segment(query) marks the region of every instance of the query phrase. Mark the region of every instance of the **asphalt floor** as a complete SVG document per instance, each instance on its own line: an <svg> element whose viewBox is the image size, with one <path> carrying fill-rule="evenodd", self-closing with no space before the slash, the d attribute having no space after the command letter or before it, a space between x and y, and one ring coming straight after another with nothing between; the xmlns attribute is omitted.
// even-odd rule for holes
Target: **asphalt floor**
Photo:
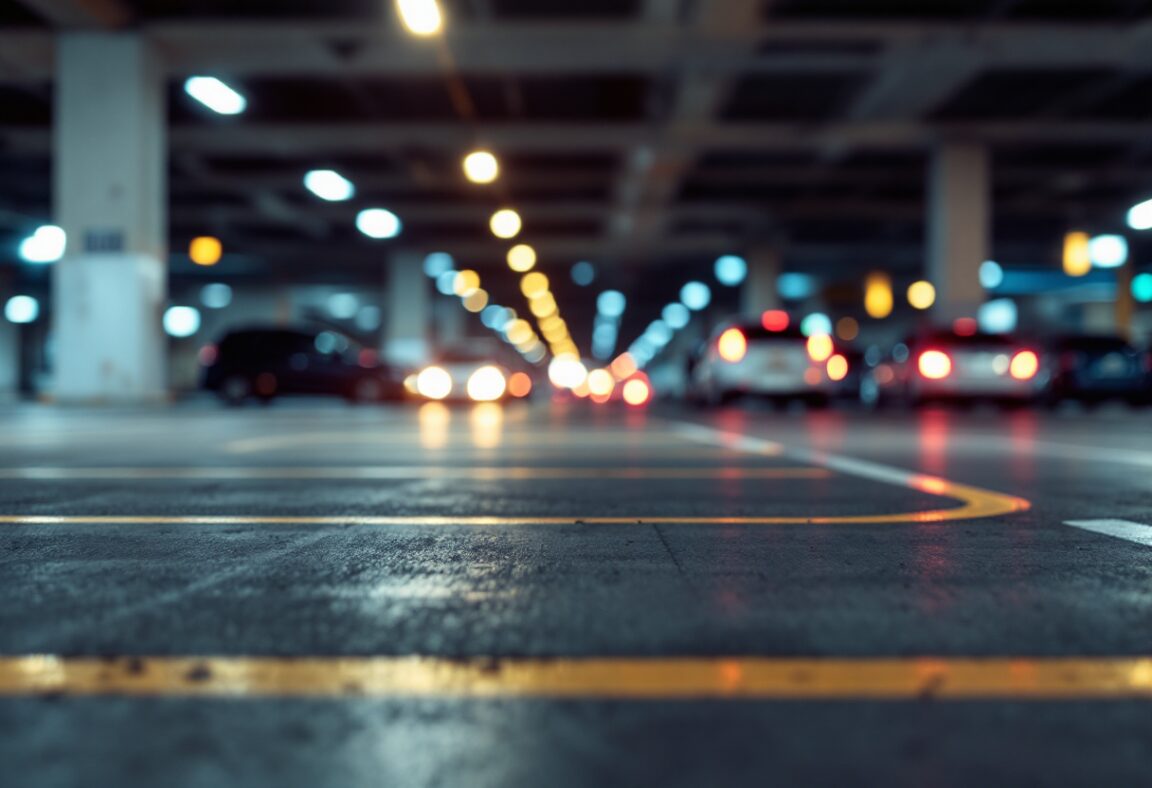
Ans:
<svg viewBox="0 0 1152 788"><path fill-rule="evenodd" d="M877 413L736 408L705 412L664 405L642 411L559 403L468 406L353 407L314 401L238 409L195 403L140 411L7 406L0 419L0 786L71 786L1008 785L1135 785L1152 783L1152 410Z"/></svg>

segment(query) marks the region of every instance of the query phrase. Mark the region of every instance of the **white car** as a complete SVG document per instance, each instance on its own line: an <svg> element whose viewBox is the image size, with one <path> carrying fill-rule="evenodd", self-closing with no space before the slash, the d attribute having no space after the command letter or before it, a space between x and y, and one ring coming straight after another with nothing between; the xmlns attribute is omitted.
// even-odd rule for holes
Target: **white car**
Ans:
<svg viewBox="0 0 1152 788"><path fill-rule="evenodd" d="M801 400L814 405L824 405L839 392L849 371L847 358L828 335L806 336L797 328L790 325L786 314L774 311L765 314L760 324L750 321L732 321L721 325L691 362L688 377L688 392L691 400L710 405L722 404L743 396L758 396L776 401Z"/></svg>
<svg viewBox="0 0 1152 788"><path fill-rule="evenodd" d="M500 401L509 396L509 381L512 376L507 367L495 360L499 353L486 347L464 347L445 351L431 364L410 375L404 383L409 392L421 398L431 400L457 400L481 402Z"/></svg>

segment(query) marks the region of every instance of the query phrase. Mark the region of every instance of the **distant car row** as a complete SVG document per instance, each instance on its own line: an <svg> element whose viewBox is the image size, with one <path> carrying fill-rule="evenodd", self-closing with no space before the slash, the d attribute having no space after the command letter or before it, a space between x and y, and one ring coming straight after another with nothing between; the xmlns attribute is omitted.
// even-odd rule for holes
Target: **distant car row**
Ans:
<svg viewBox="0 0 1152 788"><path fill-rule="evenodd" d="M779 401L798 400L821 406L836 398L859 398L874 405L917 405L932 402L990 400L1006 404L1055 403L1069 398L1091 403L1121 398L1135 405L1152 403L1152 351L1139 351L1118 337L1073 336L1046 343L1030 342L1015 336L982 333L962 324L956 330L921 333L895 345L885 354L866 363L863 355L823 334L807 337L788 323L786 316L773 323L767 313L763 322L736 321L723 324L687 361L687 397L698 404L718 405L740 397L755 397Z"/></svg>
<svg viewBox="0 0 1152 788"><path fill-rule="evenodd" d="M462 348L446 352L433 364L417 370L401 371L382 362L375 351L336 331L274 328L252 328L229 332L218 343L201 348L202 387L234 406L252 400L267 403L283 395L339 396L355 402L374 402L412 398L431 400L455 399L480 402L526 397L532 392L533 379L523 371L513 372L499 361L499 349L487 347Z"/></svg>

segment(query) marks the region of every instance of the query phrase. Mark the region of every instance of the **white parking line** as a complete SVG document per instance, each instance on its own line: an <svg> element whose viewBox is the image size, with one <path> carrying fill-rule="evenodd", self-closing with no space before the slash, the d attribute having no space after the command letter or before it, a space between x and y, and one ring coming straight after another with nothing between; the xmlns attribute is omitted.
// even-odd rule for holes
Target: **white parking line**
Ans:
<svg viewBox="0 0 1152 788"><path fill-rule="evenodd" d="M1152 526L1121 519L1102 519L1098 520L1088 520L1066 521L1066 525L1101 534L1127 540L1139 544L1152 547Z"/></svg>

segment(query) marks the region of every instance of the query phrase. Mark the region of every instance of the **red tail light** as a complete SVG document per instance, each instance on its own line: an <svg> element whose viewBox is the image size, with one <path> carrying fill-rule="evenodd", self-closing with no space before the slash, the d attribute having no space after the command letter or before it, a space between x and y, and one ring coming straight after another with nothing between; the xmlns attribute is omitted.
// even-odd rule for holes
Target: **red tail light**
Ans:
<svg viewBox="0 0 1152 788"><path fill-rule="evenodd" d="M947 354L939 350L925 350L918 358L918 370L925 379L940 380L950 376L952 369L952 362Z"/></svg>
<svg viewBox="0 0 1152 788"><path fill-rule="evenodd" d="M1012 359L1010 364L1009 371L1012 377L1018 380L1024 381L1029 380L1036 376L1039 370L1039 359L1036 353L1030 350L1024 350L1016 353Z"/></svg>
<svg viewBox="0 0 1152 788"><path fill-rule="evenodd" d="M747 340L743 332L736 328L730 328L723 332L717 342L717 351L721 358L730 363L737 363L745 357L747 350Z"/></svg>

